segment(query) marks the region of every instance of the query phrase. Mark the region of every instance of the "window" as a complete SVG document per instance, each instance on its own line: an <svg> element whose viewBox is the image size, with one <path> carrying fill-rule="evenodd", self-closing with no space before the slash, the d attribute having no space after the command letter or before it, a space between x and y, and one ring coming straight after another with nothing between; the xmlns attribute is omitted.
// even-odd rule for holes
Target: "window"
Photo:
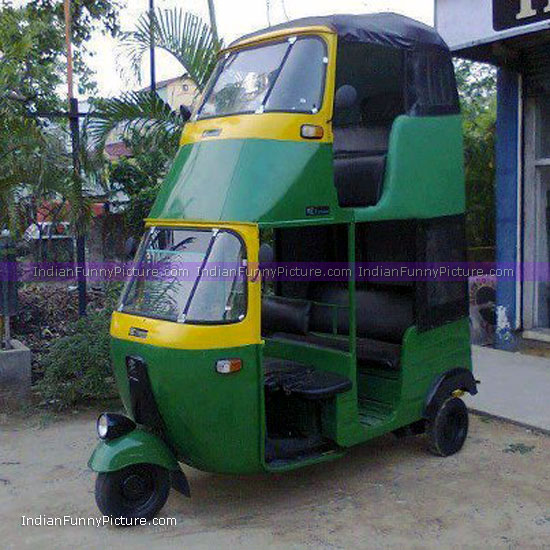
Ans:
<svg viewBox="0 0 550 550"><path fill-rule="evenodd" d="M206 91L205 99L197 114L198 119L238 114L280 111L289 112L316 113L321 108L326 68L326 49L322 39L313 37L295 38L255 48L250 48L230 53L218 67L216 75Z"/></svg>
<svg viewBox="0 0 550 550"><path fill-rule="evenodd" d="M144 238L138 252L133 276L128 282L121 301L120 312L193 324L209 323L218 324L237 322L246 316L246 251L241 239L231 231L159 228L153 228Z"/></svg>

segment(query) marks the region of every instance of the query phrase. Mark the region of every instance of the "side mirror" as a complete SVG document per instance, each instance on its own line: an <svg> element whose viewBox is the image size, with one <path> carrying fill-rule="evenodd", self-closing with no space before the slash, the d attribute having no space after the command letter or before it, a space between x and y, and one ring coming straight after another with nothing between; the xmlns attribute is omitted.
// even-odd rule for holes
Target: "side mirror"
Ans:
<svg viewBox="0 0 550 550"><path fill-rule="evenodd" d="M190 110L187 106L183 105L181 105L179 110L181 118L186 122L190 119L192 114Z"/></svg>
<svg viewBox="0 0 550 550"><path fill-rule="evenodd" d="M274 259L274 252L272 246L264 242L260 247L259 252L259 263L260 265L272 263Z"/></svg>
<svg viewBox="0 0 550 550"><path fill-rule="evenodd" d="M342 110L349 109L355 105L357 101L358 95L357 90L351 85L346 84L339 87L335 95L335 109Z"/></svg>

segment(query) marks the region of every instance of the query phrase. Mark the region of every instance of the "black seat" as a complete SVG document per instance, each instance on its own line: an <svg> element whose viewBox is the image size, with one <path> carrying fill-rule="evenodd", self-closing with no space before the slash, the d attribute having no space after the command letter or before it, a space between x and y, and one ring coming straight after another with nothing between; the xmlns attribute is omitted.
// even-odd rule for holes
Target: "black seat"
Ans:
<svg viewBox="0 0 550 550"><path fill-rule="evenodd" d="M398 370L400 366L401 345L365 338L357 338L357 362L359 367L367 367L394 370ZM273 338L284 341L290 341L323 347L345 352L349 352L349 340L346 338L336 338L329 336L322 336L314 334L302 335L279 332L273 335Z"/></svg>
<svg viewBox="0 0 550 550"><path fill-rule="evenodd" d="M306 399L313 400L327 399L341 393L351 390L352 382L346 377L333 373L319 370L293 361L276 358L264 358L265 382L265 389L270 392L282 391L288 394L293 394Z"/></svg>
<svg viewBox="0 0 550 550"><path fill-rule="evenodd" d="M386 163L386 155L365 156L352 154L345 157L334 157L334 175L339 204L342 207L363 207L376 205L379 201L382 194Z"/></svg>
<svg viewBox="0 0 550 550"><path fill-rule="evenodd" d="M337 191L340 207L358 207L371 206L377 204L381 196L386 164L386 158L389 136L389 127L369 128L359 125L352 125L334 129L334 181Z"/></svg>

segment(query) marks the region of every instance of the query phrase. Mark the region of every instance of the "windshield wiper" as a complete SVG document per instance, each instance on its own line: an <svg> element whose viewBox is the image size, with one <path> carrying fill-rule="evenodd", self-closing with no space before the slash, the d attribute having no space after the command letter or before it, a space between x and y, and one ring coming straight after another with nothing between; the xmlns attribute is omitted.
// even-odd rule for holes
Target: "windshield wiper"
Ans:
<svg viewBox="0 0 550 550"><path fill-rule="evenodd" d="M185 306L182 313L178 319L178 322L184 323L186 319L191 303L198 288L199 283L202 276L202 273L205 267L208 262L210 256L216 239L219 233L219 230L214 230L213 235L210 241L203 260L199 269L199 274L195 280Z"/></svg>

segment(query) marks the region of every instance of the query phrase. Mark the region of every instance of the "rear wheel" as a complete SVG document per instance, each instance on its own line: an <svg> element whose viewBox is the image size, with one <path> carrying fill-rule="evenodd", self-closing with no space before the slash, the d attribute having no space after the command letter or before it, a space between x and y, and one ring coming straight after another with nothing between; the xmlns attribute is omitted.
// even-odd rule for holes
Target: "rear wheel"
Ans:
<svg viewBox="0 0 550 550"><path fill-rule="evenodd" d="M95 496L97 505L103 515L118 518L134 519L141 518L149 520L156 516L167 500L170 488L170 481L169 472L164 468L150 464L140 464L130 466L118 471L98 474L95 487Z"/></svg>
<svg viewBox="0 0 550 550"><path fill-rule="evenodd" d="M461 450L467 437L469 421L467 408L465 404L460 398L450 397L442 403L433 418L428 424L427 433L429 441L429 449L433 454L444 457L452 455Z"/></svg>

